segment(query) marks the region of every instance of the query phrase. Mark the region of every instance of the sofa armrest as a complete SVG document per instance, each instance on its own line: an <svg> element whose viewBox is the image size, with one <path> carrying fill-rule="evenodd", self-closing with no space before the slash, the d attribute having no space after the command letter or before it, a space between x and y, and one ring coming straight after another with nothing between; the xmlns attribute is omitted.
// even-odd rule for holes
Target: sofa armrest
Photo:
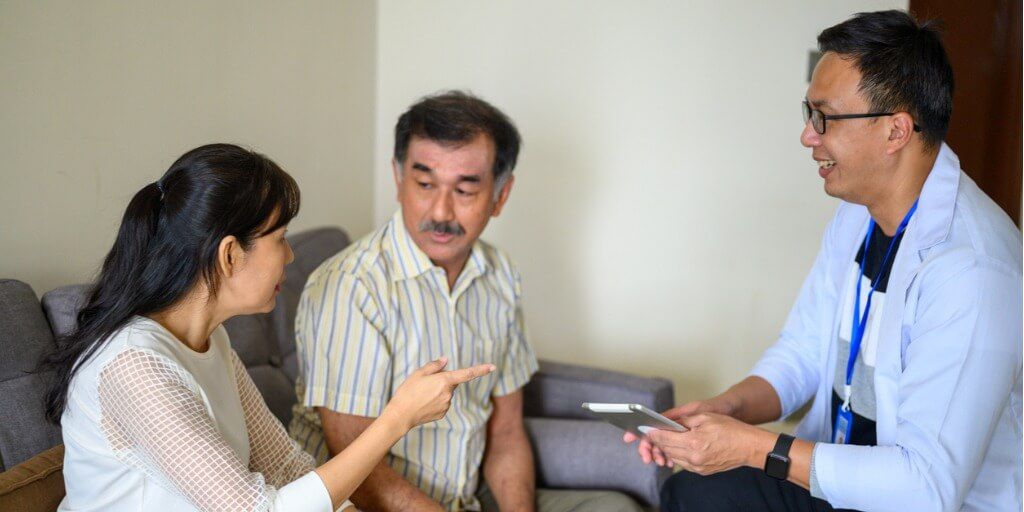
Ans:
<svg viewBox="0 0 1024 512"><path fill-rule="evenodd" d="M528 417L591 419L595 418L580 407L583 402L637 403L659 412L674 407L674 394L672 384L668 379L643 377L609 370L542 360L538 371L524 390L524 415Z"/></svg>
<svg viewBox="0 0 1024 512"><path fill-rule="evenodd" d="M635 445L627 445L621 441L621 430L595 418L580 406L584 402L638 403L659 412L674 406L674 394L671 382L666 379L643 377L620 372L542 360L538 371L524 389L524 411L526 427L534 448L539 486L556 488L616 490L628 494L645 506L657 507L660 486L672 474L670 469L644 465L637 454Z"/></svg>
<svg viewBox="0 0 1024 512"><path fill-rule="evenodd" d="M525 426L533 446L536 466L538 487L555 488L612 490L628 494L643 506L657 507L660 487L671 474L671 469L650 465L644 465L636 451L635 444L627 445L621 441L621 432L616 428L600 420L525 418Z"/></svg>
<svg viewBox="0 0 1024 512"><path fill-rule="evenodd" d="M0 509L32 512L55 511L65 494L64 482L62 470L63 466L64 446L61 444L47 450L23 462L0 474L0 503L4 503Z"/></svg>

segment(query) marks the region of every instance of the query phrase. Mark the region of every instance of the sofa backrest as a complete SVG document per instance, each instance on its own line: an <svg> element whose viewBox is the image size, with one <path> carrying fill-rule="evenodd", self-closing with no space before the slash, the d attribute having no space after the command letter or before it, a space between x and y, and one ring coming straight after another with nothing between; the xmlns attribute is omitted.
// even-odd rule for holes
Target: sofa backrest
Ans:
<svg viewBox="0 0 1024 512"><path fill-rule="evenodd" d="M286 271L286 279L278 296L275 309L271 313L231 318L225 325L232 343L271 410L287 426L291 419L293 406L296 401L295 382L297 375L297 365L294 330L295 316L299 298L309 275L325 260L340 251L350 243L348 237L342 230L335 228L320 228L299 233L288 238L296 258Z"/></svg>
<svg viewBox="0 0 1024 512"><path fill-rule="evenodd" d="M3 278L0 282L0 398L0 459L0 471L5 471L43 451L62 442L59 428L45 420L43 402L50 379L49 373L33 373L42 355L54 348L54 337L34 292L27 283Z"/></svg>
<svg viewBox="0 0 1024 512"><path fill-rule="evenodd" d="M297 373L294 332L294 320L299 297L308 277L322 262L348 245L349 239L345 232L337 228L319 228L294 234L288 237L296 258L286 271L286 279L277 298L277 305L272 313L231 318L225 325L233 345L272 412L287 426L291 418L291 409L296 400L294 384ZM67 333L75 327L77 312L83 306L87 285L71 285L54 289L42 297L42 308L57 337ZM30 456L49 446L30 452Z"/></svg>

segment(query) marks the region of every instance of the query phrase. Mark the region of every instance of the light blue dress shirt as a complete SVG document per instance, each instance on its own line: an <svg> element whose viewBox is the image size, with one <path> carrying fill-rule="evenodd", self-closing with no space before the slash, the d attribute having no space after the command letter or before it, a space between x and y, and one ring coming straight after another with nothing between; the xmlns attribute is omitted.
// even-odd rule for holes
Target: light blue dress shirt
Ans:
<svg viewBox="0 0 1024 512"><path fill-rule="evenodd" d="M961 171L957 156L944 143L921 192L919 208L908 227L892 269L881 320L874 377L878 446L831 445L831 398L835 367L838 326L843 315L853 314L840 308L851 263L866 233L870 217L865 207L842 202L826 230L820 252L777 341L750 372L765 379L778 391L784 418L811 399L812 407L795 432L799 438L818 442L814 452L814 474L820 496L835 507L868 510L1022 510L1022 235L1006 214Z"/></svg>

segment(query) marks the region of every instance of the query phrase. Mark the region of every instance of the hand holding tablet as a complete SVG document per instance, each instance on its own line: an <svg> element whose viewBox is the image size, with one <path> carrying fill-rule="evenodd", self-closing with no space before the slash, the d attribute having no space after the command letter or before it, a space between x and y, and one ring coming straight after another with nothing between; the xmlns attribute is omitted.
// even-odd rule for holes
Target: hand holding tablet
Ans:
<svg viewBox="0 0 1024 512"><path fill-rule="evenodd" d="M687 428L670 419L639 404L609 403L583 403L581 406L608 422L625 431L642 437L652 430L657 429L681 432L686 432Z"/></svg>

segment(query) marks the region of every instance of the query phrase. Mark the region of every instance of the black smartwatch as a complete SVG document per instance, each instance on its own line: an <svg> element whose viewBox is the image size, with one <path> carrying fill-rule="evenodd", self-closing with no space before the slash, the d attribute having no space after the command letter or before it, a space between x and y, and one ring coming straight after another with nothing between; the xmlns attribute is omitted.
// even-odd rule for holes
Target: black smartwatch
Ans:
<svg viewBox="0 0 1024 512"><path fill-rule="evenodd" d="M780 434L775 446L773 450L767 455L765 463L764 470L768 476L780 480L787 480L790 463L789 452L795 437L785 434Z"/></svg>

